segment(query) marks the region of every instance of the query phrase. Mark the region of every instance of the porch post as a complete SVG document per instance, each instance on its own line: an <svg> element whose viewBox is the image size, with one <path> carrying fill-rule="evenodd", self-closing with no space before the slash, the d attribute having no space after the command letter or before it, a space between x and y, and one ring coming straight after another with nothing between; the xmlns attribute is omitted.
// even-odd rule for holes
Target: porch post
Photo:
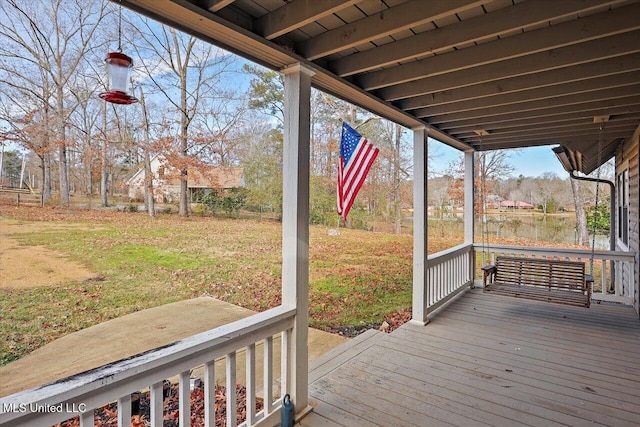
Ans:
<svg viewBox="0 0 640 427"><path fill-rule="evenodd" d="M282 262L282 305L296 308L294 327L290 334L281 341L288 343L288 349L283 349L283 361L286 357L287 369L282 371L286 388L283 393L289 393L298 413L304 411L308 405L308 327L309 215L309 175L310 153L310 103L312 70L300 64L295 64L282 70L284 77L284 132L283 155Z"/></svg>
<svg viewBox="0 0 640 427"><path fill-rule="evenodd" d="M414 219L413 228L413 280L412 303L412 323L423 325L428 324L427 311L428 280L427 269L427 182L428 160L428 132L426 127L413 128L414 144L414 188L413 215Z"/></svg>
<svg viewBox="0 0 640 427"><path fill-rule="evenodd" d="M464 152L464 165L465 169L464 174L464 241L465 245L473 245L474 241L475 221L475 190L474 175L475 158L473 149ZM472 246L470 253L469 274L472 288L474 286L475 274L475 251Z"/></svg>
<svg viewBox="0 0 640 427"><path fill-rule="evenodd" d="M474 151L470 150L464 152L464 235L464 244L474 244L474 223L475 211L474 197L475 193L474 184Z"/></svg>

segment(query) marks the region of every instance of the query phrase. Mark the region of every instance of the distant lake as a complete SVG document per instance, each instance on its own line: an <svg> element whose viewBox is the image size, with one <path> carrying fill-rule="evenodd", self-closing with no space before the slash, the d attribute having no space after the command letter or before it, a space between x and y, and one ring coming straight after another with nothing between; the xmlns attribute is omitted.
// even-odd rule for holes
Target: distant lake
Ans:
<svg viewBox="0 0 640 427"><path fill-rule="evenodd" d="M523 240L561 244L577 244L576 219L574 212L546 215L527 213L492 212L487 214L484 229L480 218L476 216L476 240L480 239L483 232L493 237L516 240ZM429 220L430 227L456 229L463 230L462 212L430 211ZM605 249L609 248L609 235L597 235L596 240L596 247ZM587 245L591 246L591 236Z"/></svg>

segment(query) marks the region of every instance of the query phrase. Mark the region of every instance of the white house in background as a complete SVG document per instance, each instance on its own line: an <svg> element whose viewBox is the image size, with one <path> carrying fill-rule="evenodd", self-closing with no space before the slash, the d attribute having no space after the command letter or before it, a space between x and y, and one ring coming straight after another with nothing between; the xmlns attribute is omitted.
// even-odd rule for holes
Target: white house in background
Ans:
<svg viewBox="0 0 640 427"><path fill-rule="evenodd" d="M187 179L190 202L195 200L210 190L228 189L238 187L244 187L244 169L239 167L222 167L206 166L198 170L189 170ZM175 167L171 166L165 156L160 154L151 159L151 168L153 175L153 181L154 197L157 202L169 202L178 200L180 189L179 171ZM129 198L133 200L137 199L141 200L144 198L145 174L145 168L141 168L127 181Z"/></svg>

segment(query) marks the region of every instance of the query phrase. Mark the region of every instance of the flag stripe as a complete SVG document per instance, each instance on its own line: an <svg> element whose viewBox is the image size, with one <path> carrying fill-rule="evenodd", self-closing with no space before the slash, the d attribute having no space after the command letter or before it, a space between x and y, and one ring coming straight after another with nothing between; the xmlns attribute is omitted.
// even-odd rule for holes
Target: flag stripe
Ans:
<svg viewBox="0 0 640 427"><path fill-rule="evenodd" d="M341 154L338 169L337 192L337 212L346 220L348 214L355 200L356 196L363 184L369 171L379 152L380 151L347 124L343 123L341 146Z"/></svg>

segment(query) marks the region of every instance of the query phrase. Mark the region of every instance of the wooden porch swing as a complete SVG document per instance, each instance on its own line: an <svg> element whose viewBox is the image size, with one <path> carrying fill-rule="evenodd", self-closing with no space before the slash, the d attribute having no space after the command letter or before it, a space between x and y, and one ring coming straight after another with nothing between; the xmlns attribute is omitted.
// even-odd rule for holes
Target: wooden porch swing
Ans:
<svg viewBox="0 0 640 427"><path fill-rule="evenodd" d="M511 256L496 256L495 264L482 267L483 273L483 292L514 297L589 308L594 280L593 275L593 267L595 252L595 226L595 220L591 247L590 272L586 275L584 262L565 260L517 257ZM598 148L598 165L601 166L602 134L605 119L600 122ZM599 194L600 168L598 168L594 217L597 216ZM485 179L484 172L481 177L482 184L483 200L486 195ZM486 226L483 220L483 250L484 252Z"/></svg>

